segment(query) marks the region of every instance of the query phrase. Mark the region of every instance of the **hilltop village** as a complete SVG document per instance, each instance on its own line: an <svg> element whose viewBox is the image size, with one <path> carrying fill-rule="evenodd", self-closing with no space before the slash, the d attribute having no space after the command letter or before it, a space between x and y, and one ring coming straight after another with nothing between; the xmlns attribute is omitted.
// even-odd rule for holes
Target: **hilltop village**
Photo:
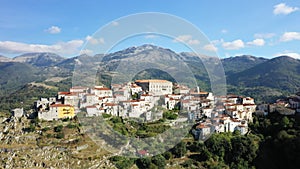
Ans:
<svg viewBox="0 0 300 169"><path fill-rule="evenodd" d="M195 122L196 126L193 131L194 135L199 139L205 139L207 135L213 132L231 132L238 130L243 134L247 133L248 129L248 122L252 122L252 114L257 109L253 98L233 95L221 96L216 97L210 92L199 91L199 88L191 89L186 86L181 85L165 80L150 79L146 80L137 80L134 82L130 82L123 84L112 84L110 89L104 86L96 86L92 88L79 86L73 87L67 92L58 92L57 97L42 98L34 103L38 118L47 121L66 118L74 118L78 112L84 112L87 117L99 116L103 114L109 114L113 116L118 116L124 118L136 118L148 122L158 120L163 117L163 112L167 110L179 110L172 112L182 115L181 121Z"/></svg>

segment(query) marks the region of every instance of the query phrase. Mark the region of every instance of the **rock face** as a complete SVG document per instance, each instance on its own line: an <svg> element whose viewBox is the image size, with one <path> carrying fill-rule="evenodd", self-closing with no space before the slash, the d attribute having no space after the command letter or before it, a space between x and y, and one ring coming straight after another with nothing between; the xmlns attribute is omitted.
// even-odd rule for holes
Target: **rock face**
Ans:
<svg viewBox="0 0 300 169"><path fill-rule="evenodd" d="M13 117L9 118L0 117L0 155L1 153L0 162L0 168L62 168L60 169L69 168L107 168L111 169L116 167L108 161L109 155L105 156L106 155L91 157L84 157L80 156L81 151L85 151L83 150L77 151L75 147L83 145L65 145L63 140L55 142L48 144L42 144L43 140L43 131L38 129L44 126L43 122L39 122L37 123L34 131L30 129L32 125L32 121L25 118L26 117L17 118ZM71 134L78 136L77 132Z"/></svg>

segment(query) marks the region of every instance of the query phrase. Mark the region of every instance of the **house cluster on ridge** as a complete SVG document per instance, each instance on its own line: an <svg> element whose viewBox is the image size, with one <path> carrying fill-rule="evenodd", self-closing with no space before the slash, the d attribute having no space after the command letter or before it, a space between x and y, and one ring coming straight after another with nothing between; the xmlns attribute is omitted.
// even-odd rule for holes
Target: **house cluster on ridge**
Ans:
<svg viewBox="0 0 300 169"><path fill-rule="evenodd" d="M210 117L199 122L193 132L196 139L204 139L208 138L211 133L216 132L220 133L221 132L233 132L237 130L241 132L241 134L246 134L248 131L248 123L253 121L252 115L256 109L256 105L253 98L233 95L226 95L228 96L215 97L215 105Z"/></svg>
<svg viewBox="0 0 300 169"><path fill-rule="evenodd" d="M67 92L58 92L57 97L43 98L35 102L35 106L38 113L38 118L46 120L51 120L65 118L73 118L79 112L84 110L87 117L99 116L104 113L125 118L139 118L145 121L151 121L163 118L163 111L161 108L172 110L176 109L187 116L186 121L198 122L194 133L200 138L204 138L209 134L213 132L232 132L238 129L244 135L248 130L248 122L252 122L252 114L256 108L253 98L231 95L215 97L211 92L200 91L199 88L195 89L190 89L186 86L177 84L166 80L149 79L147 80L139 80L122 84L112 84L110 89L104 86L84 87L77 86L73 87Z"/></svg>

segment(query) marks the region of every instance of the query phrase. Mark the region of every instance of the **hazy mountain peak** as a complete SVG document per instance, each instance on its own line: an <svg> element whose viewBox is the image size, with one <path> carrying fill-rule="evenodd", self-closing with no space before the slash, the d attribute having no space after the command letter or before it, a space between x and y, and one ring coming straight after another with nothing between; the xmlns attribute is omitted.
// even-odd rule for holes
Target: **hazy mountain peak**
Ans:
<svg viewBox="0 0 300 169"><path fill-rule="evenodd" d="M150 57L154 59L157 58L165 58L174 59L177 57L178 59L178 54L177 54L173 51L172 50L160 47L150 44L143 44L145 45L130 47L120 51L108 54L105 57L104 55L103 61L117 60L124 59L134 58L137 59L148 58Z"/></svg>
<svg viewBox="0 0 300 169"><path fill-rule="evenodd" d="M289 61L295 60L299 60L297 59L287 55L283 55L281 56L276 57L273 59L287 60L291 60Z"/></svg>
<svg viewBox="0 0 300 169"><path fill-rule="evenodd" d="M28 63L32 65L41 66L48 66L53 65L60 62L66 59L54 53L42 52L44 53L29 53L23 54L14 58L13 59L14 62L19 62Z"/></svg>
<svg viewBox="0 0 300 169"><path fill-rule="evenodd" d="M0 55L0 62L10 62L12 59L4 56Z"/></svg>

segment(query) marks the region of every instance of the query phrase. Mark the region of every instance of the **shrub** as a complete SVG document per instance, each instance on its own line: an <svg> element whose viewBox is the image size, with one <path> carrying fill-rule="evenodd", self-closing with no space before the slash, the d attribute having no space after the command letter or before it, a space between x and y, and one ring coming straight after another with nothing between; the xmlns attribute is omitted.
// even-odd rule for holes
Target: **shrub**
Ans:
<svg viewBox="0 0 300 169"><path fill-rule="evenodd" d="M61 132L63 128L63 126L61 125L57 126L54 128L55 133L56 132Z"/></svg>
<svg viewBox="0 0 300 169"><path fill-rule="evenodd" d="M64 133L60 132L61 133L57 133L56 136L57 139L61 139L64 138L65 134L64 136Z"/></svg>
<svg viewBox="0 0 300 169"><path fill-rule="evenodd" d="M103 118L109 118L113 115L104 113L102 114Z"/></svg>
<svg viewBox="0 0 300 169"><path fill-rule="evenodd" d="M72 129L70 128L76 128L78 126L76 124L70 123L65 127Z"/></svg>

